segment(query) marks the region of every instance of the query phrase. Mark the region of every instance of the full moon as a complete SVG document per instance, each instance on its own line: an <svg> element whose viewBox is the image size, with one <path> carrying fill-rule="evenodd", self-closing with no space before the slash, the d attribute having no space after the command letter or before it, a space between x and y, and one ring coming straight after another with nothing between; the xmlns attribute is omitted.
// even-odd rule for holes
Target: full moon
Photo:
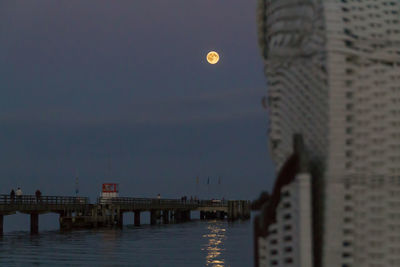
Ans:
<svg viewBox="0 0 400 267"><path fill-rule="evenodd" d="M218 63L219 59L219 55L218 53L214 51L210 51L207 55L207 58L206 56L208 63L213 64L214 64Z"/></svg>

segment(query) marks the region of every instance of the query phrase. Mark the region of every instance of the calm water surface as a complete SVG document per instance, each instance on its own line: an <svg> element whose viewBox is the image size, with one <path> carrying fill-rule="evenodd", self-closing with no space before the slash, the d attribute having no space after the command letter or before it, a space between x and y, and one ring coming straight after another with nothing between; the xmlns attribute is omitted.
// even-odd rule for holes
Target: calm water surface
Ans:
<svg viewBox="0 0 400 267"><path fill-rule="evenodd" d="M78 265L85 266L216 266L253 266L252 251L252 229L250 221L229 223L225 221L202 221L196 220L188 223L152 226L146 225L142 227L124 226L124 230L112 229L75 231L70 232L50 231L42 231L36 236L30 236L28 231L7 232L0 240L0 266L74 266Z"/></svg>

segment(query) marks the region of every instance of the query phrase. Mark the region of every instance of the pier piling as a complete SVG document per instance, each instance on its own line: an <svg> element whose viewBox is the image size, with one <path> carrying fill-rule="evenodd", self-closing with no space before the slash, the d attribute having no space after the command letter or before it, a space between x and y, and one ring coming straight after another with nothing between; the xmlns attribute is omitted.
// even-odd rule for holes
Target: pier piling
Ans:
<svg viewBox="0 0 400 267"><path fill-rule="evenodd" d="M178 210L174 210L174 219L176 223L182 222L183 218L182 219L183 215L182 217L182 212Z"/></svg>
<svg viewBox="0 0 400 267"><path fill-rule="evenodd" d="M123 228L123 212L119 211L118 210L119 214L118 225L119 228Z"/></svg>
<svg viewBox="0 0 400 267"><path fill-rule="evenodd" d="M4 235L3 234L3 225L4 215L0 214L0 236Z"/></svg>
<svg viewBox="0 0 400 267"><path fill-rule="evenodd" d="M150 223L151 225L155 225L157 222L157 211L155 210L151 210L150 213Z"/></svg>
<svg viewBox="0 0 400 267"><path fill-rule="evenodd" d="M37 213L31 213L30 216L30 228L31 234L38 234L39 230L39 214Z"/></svg>
<svg viewBox="0 0 400 267"><path fill-rule="evenodd" d="M134 225L136 226L140 226L140 211L134 211Z"/></svg>
<svg viewBox="0 0 400 267"><path fill-rule="evenodd" d="M186 211L185 212L185 221L190 221L191 219L191 212L192 211L188 210Z"/></svg>
<svg viewBox="0 0 400 267"><path fill-rule="evenodd" d="M163 210L162 216L163 218L163 222L164 224L168 224L169 222L169 211L167 210Z"/></svg>

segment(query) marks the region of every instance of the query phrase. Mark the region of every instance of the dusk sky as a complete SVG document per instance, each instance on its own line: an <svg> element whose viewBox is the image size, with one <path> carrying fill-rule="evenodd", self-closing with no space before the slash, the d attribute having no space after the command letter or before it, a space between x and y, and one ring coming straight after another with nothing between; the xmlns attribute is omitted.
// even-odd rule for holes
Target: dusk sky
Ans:
<svg viewBox="0 0 400 267"><path fill-rule="evenodd" d="M124 196L155 196L159 192L164 198L196 194L195 176L200 176L199 194L204 197L222 194L227 198L255 199L262 190L271 189L274 172L267 148L267 115L260 102L267 90L262 61L257 43L256 1L231 0L209 1L176 0L116 1L97 0L73 1L69 0L17 1L0 1L0 194L8 194L11 189L20 186L25 194L33 194L38 187L46 195L75 195L75 175L79 176L80 194L94 199L99 193L102 182L116 182L120 184L120 194ZM204 58L210 49L219 52L221 59L217 65L209 65ZM218 188L216 176L222 176L222 185ZM211 180L210 190L205 185L208 175Z"/></svg>

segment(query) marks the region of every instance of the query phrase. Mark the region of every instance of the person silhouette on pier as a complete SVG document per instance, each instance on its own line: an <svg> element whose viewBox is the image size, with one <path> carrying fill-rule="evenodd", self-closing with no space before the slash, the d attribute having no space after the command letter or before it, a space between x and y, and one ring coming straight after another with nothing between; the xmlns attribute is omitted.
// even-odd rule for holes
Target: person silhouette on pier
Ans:
<svg viewBox="0 0 400 267"><path fill-rule="evenodd" d="M16 196L18 201L20 202L22 199L22 191L20 187L18 187L16 191Z"/></svg>
<svg viewBox="0 0 400 267"><path fill-rule="evenodd" d="M15 192L13 188L10 193L10 202L13 203L15 199Z"/></svg>
<svg viewBox="0 0 400 267"><path fill-rule="evenodd" d="M40 190L38 190L40 189L36 190L35 194L36 198L36 202L39 202L41 200L41 196L42 194Z"/></svg>

